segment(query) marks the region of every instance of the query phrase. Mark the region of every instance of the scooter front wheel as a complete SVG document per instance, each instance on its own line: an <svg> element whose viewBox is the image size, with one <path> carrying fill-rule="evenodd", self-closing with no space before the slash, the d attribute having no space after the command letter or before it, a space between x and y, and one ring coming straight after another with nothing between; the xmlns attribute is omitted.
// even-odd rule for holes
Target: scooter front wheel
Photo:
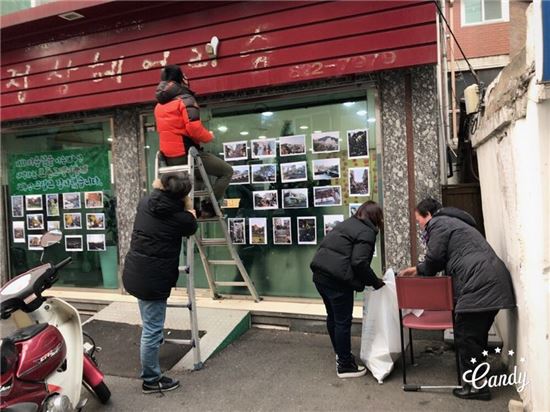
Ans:
<svg viewBox="0 0 550 412"><path fill-rule="evenodd" d="M97 397L102 404L106 404L109 400L111 396L111 393L109 389L106 384L102 381L98 384L96 386L92 387L89 385L84 381L83 382L84 386L95 396Z"/></svg>

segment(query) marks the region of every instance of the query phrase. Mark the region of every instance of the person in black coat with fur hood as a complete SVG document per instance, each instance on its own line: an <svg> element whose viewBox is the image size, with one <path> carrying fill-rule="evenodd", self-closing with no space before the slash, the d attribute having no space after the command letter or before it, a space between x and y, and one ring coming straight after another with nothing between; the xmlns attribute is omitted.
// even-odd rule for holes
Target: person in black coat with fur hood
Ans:
<svg viewBox="0 0 550 412"><path fill-rule="evenodd" d="M130 249L126 256L123 274L123 283L126 291L137 298L143 326L140 345L142 390L145 394L176 389L179 385L178 381L162 375L159 362L159 349L162 342L167 303L171 290L176 284L179 274L178 266L182 243L182 238L193 235L198 230L194 211L188 195L192 187L187 177L179 173L167 173L162 175L160 180L155 180L151 194L142 198L139 203L132 233Z"/></svg>
<svg viewBox="0 0 550 412"><path fill-rule="evenodd" d="M377 234L383 226L383 214L379 205L372 201L366 201L357 211L355 215L339 224L324 237L310 265L313 275L313 280L326 308L327 314L327 328L337 359L337 376L341 378L358 377L365 375L367 369L362 365L358 365L351 351L351 330L354 299L354 291L363 291L366 286L373 286L376 290L384 286L384 282L378 278L370 266L374 252Z"/></svg>
<svg viewBox="0 0 550 412"><path fill-rule="evenodd" d="M426 198L418 204L415 211L416 219L423 231L422 236L427 246L425 260L416 266L405 269L398 275L405 276L432 276L443 270L452 277L455 303L455 326L454 330L455 344L459 354L461 374L467 377L482 357L487 347L489 330L499 310L515 308L516 304L511 276L503 261L499 258L489 244L475 227L476 223L473 217L460 209L449 207L444 208L436 199ZM490 400L491 396L488 388L480 381L473 386L464 381L463 387L452 392L457 398Z"/></svg>

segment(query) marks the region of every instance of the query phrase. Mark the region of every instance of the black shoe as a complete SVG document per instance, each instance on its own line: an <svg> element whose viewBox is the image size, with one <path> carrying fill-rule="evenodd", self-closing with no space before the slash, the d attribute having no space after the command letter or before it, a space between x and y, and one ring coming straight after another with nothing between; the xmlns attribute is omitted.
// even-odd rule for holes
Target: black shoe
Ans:
<svg viewBox="0 0 550 412"><path fill-rule="evenodd" d="M153 383L149 383L143 382L142 387L142 392L145 394L156 393L160 393L169 391L177 389L179 386L179 381L165 376L164 376L158 381Z"/></svg>
<svg viewBox="0 0 550 412"><path fill-rule="evenodd" d="M201 219L205 219L215 217L216 215L213 205L210 201L203 201L202 203L201 201L200 217Z"/></svg>
<svg viewBox="0 0 550 412"><path fill-rule="evenodd" d="M453 390L453 396L463 399L467 399L482 400L489 401L491 398L491 394L489 390L486 386L481 389L476 389L469 384L465 384L462 388L458 388Z"/></svg>
<svg viewBox="0 0 550 412"><path fill-rule="evenodd" d="M365 366L361 365L357 365L353 355L351 359L348 363L342 364L338 359L337 364L337 376L340 378L350 378L361 377L365 375L367 371Z"/></svg>

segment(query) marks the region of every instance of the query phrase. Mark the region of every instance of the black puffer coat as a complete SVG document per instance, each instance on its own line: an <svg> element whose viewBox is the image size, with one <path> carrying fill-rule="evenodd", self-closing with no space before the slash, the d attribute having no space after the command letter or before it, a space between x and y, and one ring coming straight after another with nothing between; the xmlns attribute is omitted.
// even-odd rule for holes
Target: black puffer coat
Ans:
<svg viewBox="0 0 550 412"><path fill-rule="evenodd" d="M191 213L184 210L184 202L180 199L174 199L161 190L155 189L150 195L141 199L138 205L131 241L130 250L126 256L123 274L123 283L125 288L131 295L143 300L157 300L169 298L171 288L175 286L179 275L178 268L182 242L183 237L193 235L197 229L197 223L195 218Z"/></svg>
<svg viewBox="0 0 550 412"><path fill-rule="evenodd" d="M417 271L418 275L432 276L444 269L447 275L452 276L456 312L478 312L512 308L516 306L514 291L510 273L503 262L475 227L476 221L467 213L457 208L443 208L438 211L427 224L426 228L428 240L425 261L417 265Z"/></svg>
<svg viewBox="0 0 550 412"><path fill-rule="evenodd" d="M368 219L362 220L356 217L352 216L336 226L332 231L328 233L321 243L310 265L313 275L313 281L335 290L351 290L362 291L367 286L382 287L383 283L376 275L370 266L373 256L378 228Z"/></svg>

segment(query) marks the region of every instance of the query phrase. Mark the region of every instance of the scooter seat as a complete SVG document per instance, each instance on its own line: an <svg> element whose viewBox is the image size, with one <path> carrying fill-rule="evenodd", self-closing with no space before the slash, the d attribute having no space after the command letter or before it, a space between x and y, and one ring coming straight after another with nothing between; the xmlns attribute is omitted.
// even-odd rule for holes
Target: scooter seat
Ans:
<svg viewBox="0 0 550 412"><path fill-rule="evenodd" d="M48 323L42 323L33 325L17 330L8 337L15 343L27 340L35 336L41 332L48 327Z"/></svg>

